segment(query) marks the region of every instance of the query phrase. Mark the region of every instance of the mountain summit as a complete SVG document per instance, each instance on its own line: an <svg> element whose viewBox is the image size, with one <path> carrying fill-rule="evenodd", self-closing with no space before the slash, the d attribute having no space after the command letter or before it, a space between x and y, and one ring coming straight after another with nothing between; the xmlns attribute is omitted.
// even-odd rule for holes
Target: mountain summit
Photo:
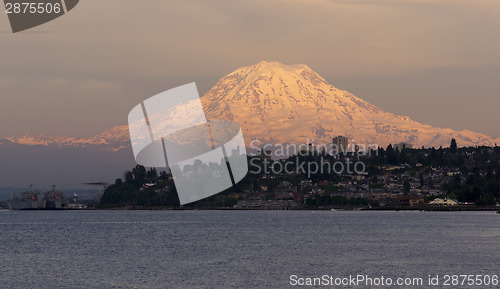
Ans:
<svg viewBox="0 0 500 289"><path fill-rule="evenodd" d="M449 146L451 138L455 138L460 146L488 145L492 146L500 140L467 130L458 131L433 127L415 121L406 116L401 116L386 112L344 90L337 89L306 65L287 65L277 62L262 61L257 64L240 68L219 80L211 90L201 98L208 118L234 120L242 126L247 145L255 138L263 143L278 144L283 143L301 144L307 141L319 143L330 143L335 135L344 135L351 139L350 143L386 145L403 142L411 144L417 147L423 146L430 147Z"/></svg>
<svg viewBox="0 0 500 289"><path fill-rule="evenodd" d="M240 68L218 81L212 89L201 98L208 119L227 119L236 121L242 126L247 147L253 139L258 140L263 144L302 144L313 141L317 144L330 144L333 136L342 135L350 138L349 143L385 145L389 143L407 142L417 146L449 146L451 138L455 138L460 146L486 145L492 146L500 140L467 130L459 131L437 128L414 121L408 117L395 115L384 111L343 90L337 89L306 65L285 65L278 62L268 62L264 61L255 65ZM26 182L48 187L55 182L60 186L66 188L82 188L81 182L113 180L122 173L124 169L132 167L135 163L130 145L128 126L119 126L91 138L57 137L49 137L38 135L24 135L0 140L0 158L4 174L0 175L0 185L14 187L25 187ZM182 117L176 118L177 121L184 121Z"/></svg>
<svg viewBox="0 0 500 289"><path fill-rule="evenodd" d="M237 121L242 126L247 146L253 139L270 144L283 144L287 143L300 145L308 141L323 144L331 143L334 136L342 135L350 138L350 143L386 145L404 142L419 147L430 147L449 146L451 139L455 138L459 146L470 146L481 145L494 146L500 139L467 130L458 131L433 127L415 121L406 116L401 116L386 112L344 90L337 89L306 65L287 65L277 62L262 61L254 65L240 68L219 80L212 89L201 98L204 109L208 119L225 119ZM64 148L71 147L98 147L110 151L119 151L123 149L130 149L128 126L124 125L115 127L101 134L90 138L50 137L38 135L24 135L5 139L0 145L15 144L29 146L43 146ZM179 121L183 120L181 111Z"/></svg>

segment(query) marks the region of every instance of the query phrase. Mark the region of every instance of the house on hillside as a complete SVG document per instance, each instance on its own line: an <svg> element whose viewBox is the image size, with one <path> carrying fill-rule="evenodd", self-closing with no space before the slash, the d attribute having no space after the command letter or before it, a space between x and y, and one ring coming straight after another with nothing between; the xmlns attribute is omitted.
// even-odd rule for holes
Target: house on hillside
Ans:
<svg viewBox="0 0 500 289"><path fill-rule="evenodd" d="M446 198L445 199L437 198L435 199L429 203L430 205L443 206L457 206L458 204L458 202L454 200Z"/></svg>

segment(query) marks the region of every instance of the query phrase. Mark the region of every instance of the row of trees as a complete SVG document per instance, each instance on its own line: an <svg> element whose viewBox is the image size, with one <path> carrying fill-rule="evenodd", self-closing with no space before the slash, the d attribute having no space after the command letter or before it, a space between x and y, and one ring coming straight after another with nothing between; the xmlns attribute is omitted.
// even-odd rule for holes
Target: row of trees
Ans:
<svg viewBox="0 0 500 289"><path fill-rule="evenodd" d="M158 174L155 168L147 170L144 166L138 165L130 171L124 172L124 181L118 178L113 185L107 188L103 195L99 204L100 208L125 207L175 207L179 206L179 200L172 180L167 172L163 171Z"/></svg>
<svg viewBox="0 0 500 289"><path fill-rule="evenodd" d="M378 165L388 164L392 165L407 164L413 167L419 164L425 167L456 167L467 171L471 167L486 168L491 162L491 167L496 167L498 170L498 164L495 165L493 161L498 159L500 152L500 147L477 147L457 148L453 146L446 148L426 148L414 149L404 148L400 150L394 149L390 143L386 149L380 148L376 151L372 151L371 156L364 158L369 164Z"/></svg>
<svg viewBox="0 0 500 289"><path fill-rule="evenodd" d="M379 177L386 173L380 166L385 165L409 165L399 171L393 171L393 175L408 172L410 176L420 180L420 187L438 188L461 201L492 204L496 198L500 198L500 147L480 147L458 148L456 142L452 140L450 147L446 148L394 149L391 144L385 148L379 148L367 156L341 155L336 157L323 154L311 153L294 156L282 161L292 163L292 167L297 167L304 163L314 162L319 163L321 158L327 161L344 161L348 158L361 161L365 164L369 177L367 181L371 189L382 188L384 184L379 182ZM179 206L179 201L171 175L164 171L158 173L155 168L148 169L139 165L129 171L125 172L123 179L117 179L114 185L110 186L103 195L100 205L102 207L131 206ZM344 176L333 173L305 171L301 174L281 176L277 178L263 178L265 162L257 157L249 157L249 163L252 170L260 166L260 173L249 173L242 181L220 194L239 193L250 190L258 190L262 186L267 186L271 192L285 179L295 185L309 178L314 184L325 180L333 183L343 180ZM455 177L443 177L448 179L440 188L430 180L424 181L424 175L439 167L444 167L461 170ZM350 205L350 201L337 198L333 199L328 196L324 196L308 200L307 205L312 206L339 205ZM411 187L407 178L403 182L403 192L409 192ZM154 183L154 186L144 186L148 183ZM236 201L231 199L228 203L232 204ZM211 198L204 202L215 200Z"/></svg>

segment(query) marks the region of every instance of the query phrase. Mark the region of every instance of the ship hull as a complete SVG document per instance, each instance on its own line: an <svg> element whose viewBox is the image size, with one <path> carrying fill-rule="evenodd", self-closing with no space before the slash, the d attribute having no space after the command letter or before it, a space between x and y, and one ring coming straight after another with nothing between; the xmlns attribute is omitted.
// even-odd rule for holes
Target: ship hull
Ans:
<svg viewBox="0 0 500 289"><path fill-rule="evenodd" d="M32 201L20 200L14 200L6 202L8 205L10 210L36 210L45 209L45 202Z"/></svg>
<svg viewBox="0 0 500 289"><path fill-rule="evenodd" d="M64 206L62 206L62 202L59 200L49 200L46 205L46 209L60 209Z"/></svg>

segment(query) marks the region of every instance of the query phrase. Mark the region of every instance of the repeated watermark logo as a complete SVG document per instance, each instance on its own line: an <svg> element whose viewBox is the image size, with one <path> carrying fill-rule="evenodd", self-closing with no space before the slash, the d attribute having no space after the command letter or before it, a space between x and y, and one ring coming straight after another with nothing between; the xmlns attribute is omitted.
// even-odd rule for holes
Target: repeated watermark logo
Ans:
<svg viewBox="0 0 500 289"><path fill-rule="evenodd" d="M248 171L247 155L241 127L236 122L225 120L207 120L202 105L195 83L190 83L161 93L146 100L132 109L128 117L130 138L135 159L137 163L149 167L170 167L181 205L197 201L216 194L234 185L244 178Z"/></svg>
<svg viewBox="0 0 500 289"><path fill-rule="evenodd" d="M13 33L19 32L25 30L38 26L53 20L63 15L73 9L79 2L79 0L4 0L5 8L5 12L8 16Z"/></svg>
<svg viewBox="0 0 500 289"><path fill-rule="evenodd" d="M286 175L304 175L308 178L315 174L359 175L366 174L366 166L361 157L367 157L373 154L378 155L378 144L368 144L360 143L339 145L334 143L317 143L313 140L307 139L305 143L299 145L293 144L270 144L260 140L255 139L250 142L250 149L260 152L260 158L251 158L249 165L250 167L249 172L257 175L263 174Z"/></svg>

